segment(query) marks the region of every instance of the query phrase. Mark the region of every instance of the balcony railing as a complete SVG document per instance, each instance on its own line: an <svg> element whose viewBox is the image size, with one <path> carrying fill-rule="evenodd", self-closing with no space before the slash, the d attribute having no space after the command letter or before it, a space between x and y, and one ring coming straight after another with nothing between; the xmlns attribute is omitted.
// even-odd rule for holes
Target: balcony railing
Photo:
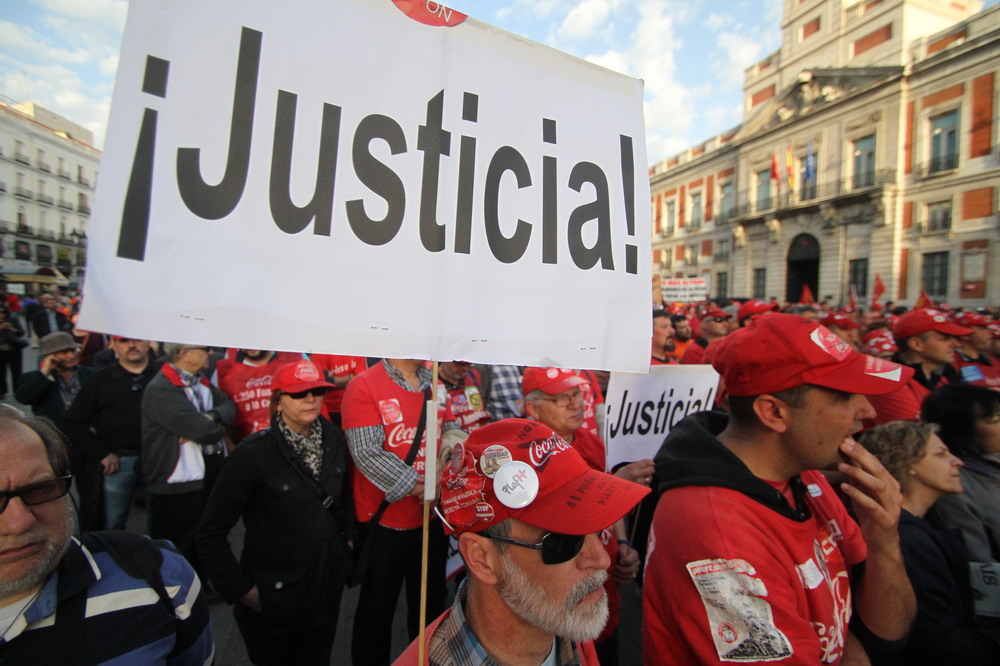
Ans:
<svg viewBox="0 0 1000 666"><path fill-rule="evenodd" d="M25 165L30 165L30 160L27 155L19 152L15 152L13 156L14 160L21 163Z"/></svg>
<svg viewBox="0 0 1000 666"><path fill-rule="evenodd" d="M41 193L36 194L36 200L40 203L47 205L51 205L54 203L54 199L52 196Z"/></svg>
<svg viewBox="0 0 1000 666"><path fill-rule="evenodd" d="M917 167L917 179L923 179L939 173L951 171L958 168L959 162L959 158L958 154L951 154L934 157L926 162L920 163Z"/></svg>
<svg viewBox="0 0 1000 666"><path fill-rule="evenodd" d="M90 215L92 209L88 205L84 204L77 204L77 211L84 215Z"/></svg>
<svg viewBox="0 0 1000 666"><path fill-rule="evenodd" d="M730 259L730 254L727 250L723 252L716 252L714 255L714 261L726 261Z"/></svg>
<svg viewBox="0 0 1000 666"><path fill-rule="evenodd" d="M34 195L32 191L25 188L20 187L16 187L14 191L15 198L16 197L27 199L32 199Z"/></svg>
<svg viewBox="0 0 1000 666"><path fill-rule="evenodd" d="M42 161L36 161L36 167L40 170L46 172L51 173L51 168L50 164Z"/></svg>
<svg viewBox="0 0 1000 666"><path fill-rule="evenodd" d="M60 199L58 203L58 208L64 209L68 211L72 211L74 207L72 203L66 200Z"/></svg>
<svg viewBox="0 0 1000 666"><path fill-rule="evenodd" d="M57 176L67 181L71 180L71 174L67 171L63 169L57 169Z"/></svg>
<svg viewBox="0 0 1000 666"><path fill-rule="evenodd" d="M5 182L0 182L0 193L6 193L7 191L7 186Z"/></svg>
<svg viewBox="0 0 1000 666"><path fill-rule="evenodd" d="M824 183L803 185L797 192L785 192L776 197L772 197L758 202L747 202L734 207L733 218L773 210L779 210L807 203L813 200L837 196L872 187L880 187L895 182L896 170L886 169L867 172L850 177ZM748 198L745 191L739 199Z"/></svg>
<svg viewBox="0 0 1000 666"><path fill-rule="evenodd" d="M91 183L90 180L81 175L82 176L78 176L78 182L82 185L87 186L89 187Z"/></svg>

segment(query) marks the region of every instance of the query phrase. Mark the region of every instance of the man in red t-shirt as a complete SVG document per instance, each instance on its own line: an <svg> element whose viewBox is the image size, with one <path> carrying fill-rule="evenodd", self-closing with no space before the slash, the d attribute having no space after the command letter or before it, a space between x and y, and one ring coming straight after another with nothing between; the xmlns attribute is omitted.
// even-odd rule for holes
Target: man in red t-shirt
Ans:
<svg viewBox="0 0 1000 666"><path fill-rule="evenodd" d="M273 374L281 365L302 359L302 354L250 349L237 349L225 358L217 362L212 382L236 404L237 416L229 430L234 443L238 443L251 434L270 427L271 378Z"/></svg>
<svg viewBox="0 0 1000 666"><path fill-rule="evenodd" d="M324 374L327 380L334 385L334 388L328 391L324 398L324 405L329 413L330 420L338 427L342 426L342 420L341 407L346 387L354 377L367 369L367 361L365 357L342 355L312 354L310 358Z"/></svg>
<svg viewBox="0 0 1000 666"><path fill-rule="evenodd" d="M678 363L678 358L671 352L666 351L668 347L673 347L674 331L671 315L663 310L657 310L653 312L652 326L651 365L666 365Z"/></svg>
<svg viewBox="0 0 1000 666"><path fill-rule="evenodd" d="M361 373L348 384L342 405L343 425L354 464L352 478L356 518L361 526L358 548L371 541L366 573L362 579L352 638L352 659L355 664L389 665L393 615L404 580L406 585L408 634L412 640L419 632L422 534L422 503L424 484L426 428L419 437L421 414L431 396L431 371L422 361L413 359L386 359ZM430 523L429 563L427 578L427 615L432 618L444 611L447 541L438 519ZM384 500L388 504L377 524L371 524ZM413 447L417 447L412 464L405 463ZM446 423L441 430L454 426Z"/></svg>
<svg viewBox="0 0 1000 666"><path fill-rule="evenodd" d="M455 421L459 429L469 433L490 422L492 416L486 411L484 401L480 388L480 374L469 362L453 361L439 363L439 384L438 403L444 410L443 421Z"/></svg>
<svg viewBox="0 0 1000 666"><path fill-rule="evenodd" d="M701 665L728 662L810 665L866 662L864 650L848 628L853 611L861 618L865 638L884 644L906 638L917 604L900 553L898 530L902 498L888 470L850 437L873 412L866 395L895 390L913 374L911 369L860 354L825 328L796 315L774 314L758 318L714 345L714 363L729 389L730 417L716 411L693 414L673 428L655 458L661 493L649 538L643 598L643 648L645 664ZM859 522L853 520L819 469L838 470L849 479L839 487L853 502ZM865 561L865 570L858 581L851 567Z"/></svg>

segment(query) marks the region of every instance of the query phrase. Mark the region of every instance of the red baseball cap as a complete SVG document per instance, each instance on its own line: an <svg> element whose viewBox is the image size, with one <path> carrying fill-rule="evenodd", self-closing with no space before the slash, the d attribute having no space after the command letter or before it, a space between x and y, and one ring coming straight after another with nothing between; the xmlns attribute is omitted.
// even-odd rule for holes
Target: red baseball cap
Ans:
<svg viewBox="0 0 1000 666"><path fill-rule="evenodd" d="M872 329L863 335L862 341L866 343L874 339L883 337L892 340L894 343L894 338L891 330L887 328Z"/></svg>
<svg viewBox="0 0 1000 666"><path fill-rule="evenodd" d="M973 312L960 312L953 316L952 321L957 325L968 328L975 326L984 327L988 326L991 322L987 317L981 314Z"/></svg>
<svg viewBox="0 0 1000 666"><path fill-rule="evenodd" d="M876 355L886 352L890 352L894 353L898 351L898 347L891 335L884 335L871 337L865 341L866 348L869 354Z"/></svg>
<svg viewBox="0 0 1000 666"><path fill-rule="evenodd" d="M271 384L272 391L280 390L286 393L295 393L319 387L334 388L334 385L326 381L321 371L313 362L306 360L301 360L296 362L284 364L273 374Z"/></svg>
<svg viewBox="0 0 1000 666"><path fill-rule="evenodd" d="M828 327L833 326L846 330L850 330L860 328L860 324L841 313L830 313L821 318L820 323L824 326Z"/></svg>
<svg viewBox="0 0 1000 666"><path fill-rule="evenodd" d="M475 430L464 442L456 444L440 479L440 511L447 526L454 532L477 532L511 517L545 530L575 535L599 532L629 512L651 489L591 468L574 448L544 424L524 419L505 419Z"/></svg>
<svg viewBox="0 0 1000 666"><path fill-rule="evenodd" d="M751 396L778 392L806 384L811 384L840 391L870 395L889 393L903 386L913 375L913 369L892 362L861 354L826 328L797 315L776 314L753 319L748 327L742 328L718 341L713 366L723 377L729 394L735 396Z"/></svg>
<svg viewBox="0 0 1000 666"><path fill-rule="evenodd" d="M529 367L524 370L522 381L522 394L527 395L533 391L538 390L551 395L556 395L589 382L571 370L551 367Z"/></svg>
<svg viewBox="0 0 1000 666"><path fill-rule="evenodd" d="M746 318L770 312L777 312L780 307L777 302L767 303L759 299L751 299L740 305L737 314L738 323L742 323Z"/></svg>
<svg viewBox="0 0 1000 666"><path fill-rule="evenodd" d="M972 330L955 324L949 321L944 313L935 309L917 309L909 312L899 318L893 325L893 333L896 340L909 337L933 330L945 335L958 336L963 336L971 334Z"/></svg>
<svg viewBox="0 0 1000 666"><path fill-rule="evenodd" d="M731 318L733 315L718 308L706 309L701 315L700 319L704 320L705 319L718 317L719 318Z"/></svg>

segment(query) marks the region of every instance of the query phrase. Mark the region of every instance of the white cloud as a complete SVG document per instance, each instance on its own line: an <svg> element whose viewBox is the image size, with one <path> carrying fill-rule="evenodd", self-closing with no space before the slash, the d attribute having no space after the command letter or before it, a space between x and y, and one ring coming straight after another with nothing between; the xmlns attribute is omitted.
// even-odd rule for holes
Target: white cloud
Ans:
<svg viewBox="0 0 1000 666"><path fill-rule="evenodd" d="M764 46L758 38L741 31L727 31L719 34L717 41L718 46L726 56L725 60L717 62L716 70L724 85L733 87L742 85L744 70L759 60L764 56L763 50Z"/></svg>
<svg viewBox="0 0 1000 666"><path fill-rule="evenodd" d="M602 34L607 36L613 28L613 24L609 19L613 11L622 4L620 0L582 0L570 9L565 18L556 30L556 36L559 41L574 42L581 42Z"/></svg>
<svg viewBox="0 0 1000 666"><path fill-rule="evenodd" d="M712 12L707 18L704 23L706 28L714 32L730 25L735 21L732 15Z"/></svg>
<svg viewBox="0 0 1000 666"><path fill-rule="evenodd" d="M120 30L124 24L128 6L127 0L37 0L37 3L53 14L59 15L107 26L114 29Z"/></svg>

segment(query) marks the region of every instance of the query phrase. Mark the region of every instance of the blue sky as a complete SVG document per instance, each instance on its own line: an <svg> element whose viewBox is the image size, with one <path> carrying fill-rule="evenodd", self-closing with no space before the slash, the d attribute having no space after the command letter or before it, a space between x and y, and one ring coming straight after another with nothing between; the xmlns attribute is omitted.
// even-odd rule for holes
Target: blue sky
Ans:
<svg viewBox="0 0 1000 666"><path fill-rule="evenodd" d="M650 165L740 123L743 69L780 47L781 0L454 0L444 3L483 21L646 81L647 154ZM98 148L103 144L121 37L128 4L126 0L3 0L0 12L0 94L18 101L34 101L93 130Z"/></svg>

